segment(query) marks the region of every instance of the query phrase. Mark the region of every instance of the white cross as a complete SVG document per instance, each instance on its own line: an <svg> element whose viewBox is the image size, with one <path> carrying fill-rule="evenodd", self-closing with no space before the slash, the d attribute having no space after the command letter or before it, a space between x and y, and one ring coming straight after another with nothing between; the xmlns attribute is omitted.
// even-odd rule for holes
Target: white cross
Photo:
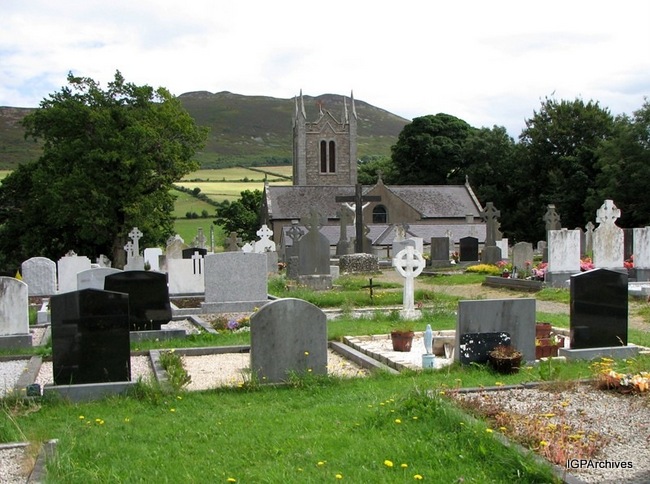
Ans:
<svg viewBox="0 0 650 484"><path fill-rule="evenodd" d="M396 255L393 260L393 266L400 275L405 278L403 297L403 314L407 317L411 317L415 315L414 294L414 278L420 275L425 266L425 261L421 254L412 246L408 246Z"/></svg>
<svg viewBox="0 0 650 484"><path fill-rule="evenodd" d="M134 227L128 235L133 241L133 254L135 255L139 255L139 240L143 235L143 233L136 227Z"/></svg>
<svg viewBox="0 0 650 484"><path fill-rule="evenodd" d="M203 256L197 251L195 251L192 256L191 258L193 262L193 272L196 276L196 274L201 274L202 272L202 268ZM198 262L198 272L197 269L197 260Z"/></svg>
<svg viewBox="0 0 650 484"><path fill-rule="evenodd" d="M616 221L621 215L620 209L615 206L612 200L607 199L601 207L597 210L597 214L596 221L600 224L609 224L613 225Z"/></svg>

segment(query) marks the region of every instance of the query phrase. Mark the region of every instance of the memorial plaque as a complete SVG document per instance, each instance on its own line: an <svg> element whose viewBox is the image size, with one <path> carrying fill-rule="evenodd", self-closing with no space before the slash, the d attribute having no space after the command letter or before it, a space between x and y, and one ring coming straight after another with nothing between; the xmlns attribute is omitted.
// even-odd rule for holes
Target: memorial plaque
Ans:
<svg viewBox="0 0 650 484"><path fill-rule="evenodd" d="M60 385L130 381L131 377L130 364L129 311L129 298L128 294L92 289L85 289L53 296L50 301L52 324L51 323L54 383Z"/></svg>
<svg viewBox="0 0 650 484"><path fill-rule="evenodd" d="M172 312L169 297L169 292L166 274L147 271L127 271L106 276L104 286L105 290L125 293L129 295L129 318L131 331L154 330L160 330L162 324L167 324L172 318Z"/></svg>
<svg viewBox="0 0 650 484"><path fill-rule="evenodd" d="M492 332L488 333L465 333L460 336L460 344L459 361L463 364L469 364L473 362L482 364L487 363L489 353L495 348L500 345L507 346L511 346L511 338L509 334L505 332Z"/></svg>
<svg viewBox="0 0 650 484"><path fill-rule="evenodd" d="M628 278L627 273L605 269L596 269L571 276L570 283L570 327L571 349L577 349L596 348L627 345L628 337Z"/></svg>

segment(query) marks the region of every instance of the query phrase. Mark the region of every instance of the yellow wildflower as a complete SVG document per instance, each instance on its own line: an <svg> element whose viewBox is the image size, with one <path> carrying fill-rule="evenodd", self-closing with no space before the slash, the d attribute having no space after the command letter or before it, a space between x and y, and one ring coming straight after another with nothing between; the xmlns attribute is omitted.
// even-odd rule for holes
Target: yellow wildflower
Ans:
<svg viewBox="0 0 650 484"><path fill-rule="evenodd" d="M389 460L385 460L384 463L385 466L391 468L392 468L394 464L393 463L393 462Z"/></svg>

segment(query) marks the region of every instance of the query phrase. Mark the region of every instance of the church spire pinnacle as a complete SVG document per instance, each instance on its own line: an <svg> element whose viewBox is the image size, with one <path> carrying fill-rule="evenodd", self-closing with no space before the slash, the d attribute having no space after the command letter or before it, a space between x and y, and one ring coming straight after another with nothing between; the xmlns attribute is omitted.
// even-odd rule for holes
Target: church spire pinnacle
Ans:
<svg viewBox="0 0 650 484"><path fill-rule="evenodd" d="M345 96L343 96L343 123L347 124L348 122L349 124L349 119L347 106L347 102Z"/></svg>
<svg viewBox="0 0 650 484"><path fill-rule="evenodd" d="M355 119L357 118L356 108L355 105L353 92L351 89L351 103L352 113Z"/></svg>

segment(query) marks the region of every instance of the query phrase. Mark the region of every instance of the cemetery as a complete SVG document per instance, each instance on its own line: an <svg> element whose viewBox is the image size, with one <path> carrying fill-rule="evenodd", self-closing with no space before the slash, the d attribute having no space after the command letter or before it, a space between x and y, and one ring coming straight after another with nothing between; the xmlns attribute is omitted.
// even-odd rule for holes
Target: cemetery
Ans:
<svg viewBox="0 0 650 484"><path fill-rule="evenodd" d="M430 247L412 238L397 242L390 260L362 252L332 257L318 212L312 211L297 228L292 246L276 248L266 225L257 233L260 240L246 245L233 240L227 251L210 253L199 235L190 247L179 236L171 238L166 249L139 248L140 230L132 228L124 270L112 268L104 257L96 262L71 251L56 262L37 257L26 260L18 277L0 276L0 388L3 404L21 429L48 434L28 471L35 479L65 471L46 462L71 451L69 439L84 438L84 447L100 445L48 421L72 421L95 433L109 432L123 453L109 458L112 466L126 455L140 454L122 437L158 418L178 436L188 431L206 447L239 445L253 456L257 454L239 435L262 430L248 429L246 413L236 411L237 407L256 409L260 398L275 422L290 404L296 416L284 415L290 429L300 424L314 426L307 439L347 441L338 431L323 432L323 419L334 418L360 439L378 442L377 449L351 452L354 440L345 445L347 458L325 445L312 459L302 454L294 429L284 437L297 461L295 470L317 481L340 475L359 481L383 479L377 476L397 465L405 476L441 482L463 474L446 459L444 466L432 464L427 453L408 445L414 439L440 439L437 447L450 446L478 461L485 444L511 467L482 470L485 481L500 482L524 472L523 482L600 482L606 471L583 471L567 477L562 458L616 459L634 464L619 479L646 479L650 474L646 427L634 432L647 411L650 361L650 332L646 299L637 297L638 287L646 294L640 273L624 266L623 235L615 230L616 208L607 200L598 216L601 226L593 231L593 266L581 271L582 244L580 230L550 229L547 249L523 242L502 251L494 224L499 211L487 206L486 243L431 240ZM214 458L184 472L194 480L219 475L229 482L260 480L265 472L278 481L286 470L259 456L261 470L235 463L243 456ZM221 409L206 427L187 415L207 406ZM605 413L584 419L585 408L614 411L617 430L602 424ZM476 447L448 441L463 425L477 443ZM635 266L643 263L645 231L635 232ZM501 286L488 283L490 279L536 282L535 292L519 285ZM519 357L502 374L493 359L501 353ZM598 249L603 237L621 243L614 256ZM407 348L397 348L390 334L411 333ZM549 415L546 428L525 420L530 414ZM576 438L549 433L548 428L564 424ZM0 427L6 441L20 440L12 428ZM547 267L544 281L534 276L535 266ZM448 413L455 416L445 424L439 416ZM502 440L524 444L520 447L501 444ZM20 444L1 451L18 452ZM313 407L314 416L298 409ZM185 437L175 445L190 445ZM507 409L496 415L488 409ZM368 401L359 406L359 394ZM287 267L278 271L280 259Z"/></svg>

